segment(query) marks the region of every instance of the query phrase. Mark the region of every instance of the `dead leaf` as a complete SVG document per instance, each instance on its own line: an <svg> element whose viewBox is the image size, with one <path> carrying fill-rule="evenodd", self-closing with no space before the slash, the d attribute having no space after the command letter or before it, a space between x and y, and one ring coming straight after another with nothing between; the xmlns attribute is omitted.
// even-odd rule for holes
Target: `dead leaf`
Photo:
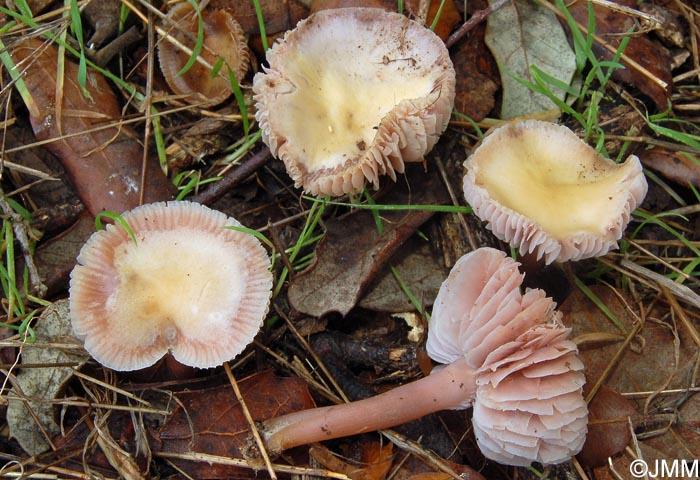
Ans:
<svg viewBox="0 0 700 480"><path fill-rule="evenodd" d="M390 262L395 268L400 278L406 285L409 290L423 306L431 305L442 283L450 271L439 260L425 240L411 237L404 244ZM358 306L370 310L393 313L415 311L414 306L389 268L385 268L375 281L368 288L366 293L359 302Z"/></svg>
<svg viewBox="0 0 700 480"><path fill-rule="evenodd" d="M502 120L552 109L557 106L548 98L533 91L516 80L517 77L533 83L531 71L533 65L553 77L568 85L571 83L576 67L575 57L564 32L555 15L543 6L529 0L515 0L506 4L488 16L485 41L498 63L503 87L501 114ZM563 100L566 93L556 89L552 90L558 98Z"/></svg>
<svg viewBox="0 0 700 480"><path fill-rule="evenodd" d="M432 26L436 15L439 9L442 8L438 22L433 31L444 41L445 41L457 23L461 21L461 16L455 5L454 0L428 0L429 5L425 23L426 27ZM419 10L420 0L406 0L404 5L408 12L417 17Z"/></svg>
<svg viewBox="0 0 700 480"><path fill-rule="evenodd" d="M659 43L652 40L647 35L632 35L623 54L650 72L654 79L633 67L623 59L621 61L627 68L615 70L612 75L612 79L633 85L643 93L651 98L660 110L665 110L670 99L672 83L671 64L671 58L667 49ZM587 25L589 4L593 6L596 22L596 34L600 36L614 48L618 47L622 36L634 28L636 21L633 17L596 3L579 0L566 4L571 14L580 24ZM612 60L615 55L597 42L593 43L593 51L600 60ZM616 0L616 3L632 8L636 8L636 2L632 0ZM665 89L659 82L666 84Z"/></svg>
<svg viewBox="0 0 700 480"><path fill-rule="evenodd" d="M178 398L173 413L159 430L150 432L152 437L151 449L169 453L180 453L195 452L241 459L252 444L249 426L231 387L229 384L207 389L180 392L173 394ZM306 382L299 378L281 378L268 371L259 373L238 381L239 388L253 419L260 421L291 412L315 407ZM253 478L257 476L255 471L238 467L177 460L171 461L196 479L231 478Z"/></svg>
<svg viewBox="0 0 700 480"><path fill-rule="evenodd" d="M690 184L696 186L700 186L700 160L698 157L688 153L671 150L659 146L639 152L639 157L645 167L649 168L659 173L666 178L679 184L686 187Z"/></svg>
<svg viewBox="0 0 700 480"><path fill-rule="evenodd" d="M85 211L73 225L66 229L59 235L40 245L34 255L34 260L40 275L48 289L49 296L64 290L68 284L70 271L74 268L77 256L83 244L95 230L95 222L92 216Z"/></svg>
<svg viewBox="0 0 700 480"><path fill-rule="evenodd" d="M361 295L376 277L389 259L416 230L422 224L432 217L434 212L422 210L412 211L381 211L384 233L379 235L372 214L367 211L358 211L341 218L326 221L327 232L316 251L316 262L312 268L303 272L292 279L288 291L289 302L297 311L314 316L320 316L333 311L346 315L357 303ZM411 168L406 182L400 180L390 187L390 193L379 201L388 204L400 205L411 204L427 204L438 205L447 203L447 193L439 185L439 179L434 168L428 175L416 168ZM411 192L407 190L406 185L411 185Z"/></svg>
<svg viewBox="0 0 700 480"><path fill-rule="evenodd" d="M60 159L78 195L93 216L104 210L120 213L138 205L140 201L140 185L143 149L132 131L120 123L121 109L113 92L104 77L92 69L88 69L86 88L92 98L85 97L78 82L78 66L70 60L65 62L64 83L62 95L61 117L57 118L56 95L58 50L52 45L46 45L38 39L27 39L12 51L12 56L22 72L22 76L32 100L27 104L33 129L38 140L50 142L44 146ZM172 198L173 187L160 170L157 162L151 161L148 165L145 202L168 200Z"/></svg>
<svg viewBox="0 0 700 480"><path fill-rule="evenodd" d="M327 469L335 472L342 473L354 480L384 480L392 465L393 459L393 444L389 443L383 445L377 441L369 442L356 442L352 448L361 448L361 460L354 464L347 461L341 460L338 456L322 445L314 446L309 449L310 456Z"/></svg>
<svg viewBox="0 0 700 480"><path fill-rule="evenodd" d="M24 364L44 365L44 368L30 368L21 370L16 376L16 383L12 383L15 395L11 398L7 411L7 420L10 436L14 437L29 455L36 455L48 450L50 446L42 430L50 436L57 435L61 431L55 419L54 405L50 401L55 399L66 383L72 377L74 369L70 366L54 366L58 364L72 363L79 367L86 362L88 355L80 349L64 350L58 346L47 348L25 344L22 350L21 359ZM73 336L67 300L60 300L48 307L37 321L34 328L37 344L58 344L73 343L78 347L79 341ZM21 398L29 399L26 403Z"/></svg>
<svg viewBox="0 0 700 480"><path fill-rule="evenodd" d="M259 2L267 34L273 34L285 31L295 26L297 22L306 16L308 11L304 6L302 2L295 1L261 0ZM209 4L209 9L225 9L231 11L235 19L241 26L247 34L252 34L259 35L259 25L253 1L245 0L212 0Z"/></svg>
<svg viewBox="0 0 700 480"><path fill-rule="evenodd" d="M495 95L501 85L493 60L488 51L484 42L486 28L483 24L475 27L466 39L458 43L452 50L451 56L453 60L456 73L456 86L455 109L475 121L480 121L492 111L495 105Z"/></svg>
<svg viewBox="0 0 700 480"><path fill-rule="evenodd" d="M577 456L579 461L590 468L598 467L607 463L607 458L616 455L624 450L631 440L631 433L628 418L637 416L637 411L632 402L606 386L602 386L589 405L589 421L588 432L583 449Z"/></svg>
<svg viewBox="0 0 700 480"><path fill-rule="evenodd" d="M696 368L697 348L682 328L675 328L667 306L660 304L646 314L646 323L633 341L634 349L628 348L613 367L612 373L604 384L620 393L644 392L633 400L639 414L633 423L637 436L654 431L653 437L640 440L641 448L646 460L696 458L700 455L700 438L697 434L698 420L700 416L700 395L689 396L681 391L689 386L689 380ZM561 306L565 322L573 328L574 337L583 333L604 332L617 334L621 331L587 298L577 289ZM589 384L596 383L620 348L621 342L601 345L581 345L580 351ZM627 333L632 330L634 319L611 288L593 286L589 287L624 325ZM630 460L627 455L614 458L615 469L619 472L628 472ZM654 394L660 389L680 389L679 393L665 394ZM607 466L596 470L596 479L599 470L607 470ZM636 305L634 301L628 300L628 305Z"/></svg>

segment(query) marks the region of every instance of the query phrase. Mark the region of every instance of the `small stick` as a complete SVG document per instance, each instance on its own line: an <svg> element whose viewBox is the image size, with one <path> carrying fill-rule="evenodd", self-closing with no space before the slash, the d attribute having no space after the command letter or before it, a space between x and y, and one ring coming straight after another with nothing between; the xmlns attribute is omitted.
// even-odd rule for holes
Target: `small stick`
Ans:
<svg viewBox="0 0 700 480"><path fill-rule="evenodd" d="M40 298L44 296L49 288L42 282L41 277L34 262L26 226L21 215L14 211L5 199L4 193L0 188L0 207L5 215L8 217L12 224L15 235L20 245L28 272L31 290L36 296Z"/></svg>
<svg viewBox="0 0 700 480"><path fill-rule="evenodd" d="M490 13L499 9L504 5L511 0L498 0L484 9L478 10L472 14L472 16L453 33L448 38L445 43L446 43L447 48L451 48L459 40L480 23L486 19Z"/></svg>
<svg viewBox="0 0 700 480"><path fill-rule="evenodd" d="M236 168L231 170L224 178L192 198L192 201L206 205L211 204L222 196L228 191L241 183L256 171L267 163L270 158L270 153L269 148L265 147L242 163Z"/></svg>
<svg viewBox="0 0 700 480"><path fill-rule="evenodd" d="M244 415L250 426L251 431L267 469L269 474L272 479L276 480L277 476L268 454L264 443L258 431L254 420L251 415L243 398L235 378L228 363L229 362L224 362L223 366Z"/></svg>

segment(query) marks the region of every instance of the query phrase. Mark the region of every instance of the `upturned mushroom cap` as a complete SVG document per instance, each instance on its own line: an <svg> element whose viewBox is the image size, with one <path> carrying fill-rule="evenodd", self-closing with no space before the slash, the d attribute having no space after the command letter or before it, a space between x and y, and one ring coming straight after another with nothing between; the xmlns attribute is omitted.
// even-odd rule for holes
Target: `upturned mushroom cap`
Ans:
<svg viewBox="0 0 700 480"><path fill-rule="evenodd" d="M165 38L158 44L158 55L162 72L166 81L172 90L177 94L186 95L185 100L192 103L198 103L204 99L214 104L220 103L228 98L232 93L232 87L225 66L217 76L212 76L212 69L198 62L194 63L184 74L178 75L190 58L190 54ZM200 55L211 67L215 66L218 58L222 58L238 80L242 79L248 71L251 56L243 30L230 13L221 9L205 9L201 11L204 41ZM192 50L194 47L198 29L198 18L194 8L189 2L183 2L173 6L168 13L167 18L176 24L176 28L165 22L165 28L176 41Z"/></svg>
<svg viewBox="0 0 700 480"><path fill-rule="evenodd" d="M523 122L506 124L484 138L481 144L465 162L466 172L463 186L466 199L478 217L487 222L496 237L509 243L523 254L534 253L546 262L576 260L603 255L616 246L630 219L631 213L643 200L647 191L647 184L638 157L631 155L622 165L604 158L566 127L542 121L529 120Z"/></svg>
<svg viewBox="0 0 700 480"><path fill-rule="evenodd" d="M95 233L82 248L70 278L70 309L74 333L84 339L86 350L100 363L115 370L134 370L152 365L169 351L180 363L201 368L213 367L231 359L241 352L255 336L267 312L272 283L267 253L254 236L225 228L241 224L221 213L192 202L168 202L143 205L121 215L136 236L135 244L122 226L108 225L106 229Z"/></svg>
<svg viewBox="0 0 700 480"><path fill-rule="evenodd" d="M524 276L519 273L517 263L500 251L489 248L481 248L462 257L455 265L436 298L427 341L427 354L440 363L452 363L464 357L468 366L476 371L476 397L461 406L474 406L473 422L478 445L487 458L509 465L528 465L535 461L548 464L562 462L572 457L582 448L587 430L587 407L582 395L582 387L585 381L575 345L567 339L570 330L562 325L553 301L540 290L519 291Z"/></svg>
<svg viewBox="0 0 700 480"><path fill-rule="evenodd" d="M454 100L455 74L448 52L442 41L430 30L398 14L370 8L341 8L317 12L303 20L267 53L268 67L254 77L253 87L257 108L256 117L261 127L263 139L274 155L283 160L287 170L297 186L314 195L340 195L361 190L367 181L377 187L380 175L386 174L395 180L396 174L404 172L404 162L421 161L424 154L432 148L447 125Z"/></svg>

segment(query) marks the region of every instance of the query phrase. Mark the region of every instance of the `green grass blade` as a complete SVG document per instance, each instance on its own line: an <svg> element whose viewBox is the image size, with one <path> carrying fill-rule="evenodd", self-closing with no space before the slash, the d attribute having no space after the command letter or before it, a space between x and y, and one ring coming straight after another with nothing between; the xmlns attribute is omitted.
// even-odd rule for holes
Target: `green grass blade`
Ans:
<svg viewBox="0 0 700 480"><path fill-rule="evenodd" d="M112 220L116 223L120 225L127 233L133 242L136 244L137 240L133 231L131 228L121 215L108 211L103 211L98 214L95 219L95 225L97 230L104 230L104 226L102 222L102 218L108 218Z"/></svg>

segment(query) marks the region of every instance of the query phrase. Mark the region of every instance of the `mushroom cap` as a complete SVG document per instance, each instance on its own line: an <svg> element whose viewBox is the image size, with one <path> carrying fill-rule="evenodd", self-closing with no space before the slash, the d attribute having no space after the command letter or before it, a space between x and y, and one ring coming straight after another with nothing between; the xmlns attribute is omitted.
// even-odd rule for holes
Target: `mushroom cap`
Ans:
<svg viewBox="0 0 700 480"><path fill-rule="evenodd" d="M161 202L138 207L121 215L138 239L135 244L122 226L111 225L93 234L80 251L70 282L70 307L72 324L75 334L84 340L87 351L100 363L115 370L135 370L152 365L169 351L180 363L201 368L214 367L235 357L253 340L267 312L272 284L269 259L265 250L254 236L225 228L241 224L222 213L192 202Z"/></svg>
<svg viewBox="0 0 700 480"><path fill-rule="evenodd" d="M647 184L638 158L631 154L622 165L604 158L567 128L556 124L533 120L509 123L494 130L469 157L465 162L466 172L463 185L465 197L477 216L486 222L496 237L509 243L523 254L535 253L538 259L544 257L545 262L576 260L603 255L617 246L634 210L643 200L647 191Z"/></svg>
<svg viewBox="0 0 700 480"><path fill-rule="evenodd" d="M177 75L190 59L189 54L164 38L158 43L158 56L162 72L166 81L173 92L186 96L185 100L191 103L200 103L204 99L213 104L221 103L232 94L232 89L225 66L217 75L212 77L212 70L199 62L195 62L183 75ZM220 57L230 68L238 81L245 76L249 68L251 55L246 40L245 34L236 20L224 9L203 9L201 12L204 42L200 55L212 68ZM187 2L182 2L175 5L170 9L166 18L176 23L178 27L173 27L166 22L165 28L176 41L190 49L194 48L198 27L198 19L193 5Z"/></svg>
<svg viewBox="0 0 700 480"><path fill-rule="evenodd" d="M254 76L253 87L257 108L256 117L261 127L263 139L273 154L282 160L295 185L314 195L340 195L362 190L366 180L377 187L380 175L388 174L395 181L396 172L404 172L404 162L421 161L448 125L455 94L455 72L444 43L430 30L399 14L378 9L357 7L326 10L315 13L302 21L267 52L268 67Z"/></svg>
<svg viewBox="0 0 700 480"><path fill-rule="evenodd" d="M462 407L474 405L473 423L478 443L486 458L510 465L528 465L534 461L545 463L560 463L572 457L582 448L587 430L587 407L582 395L582 387L585 380L575 344L566 339L570 331L562 325L553 301L537 288L521 294L520 287L524 276L518 272L518 263L500 251L490 248L480 248L460 258L441 287L435 302L426 347L431 358L442 363L451 363L463 357L476 374L476 398L466 400Z"/></svg>

